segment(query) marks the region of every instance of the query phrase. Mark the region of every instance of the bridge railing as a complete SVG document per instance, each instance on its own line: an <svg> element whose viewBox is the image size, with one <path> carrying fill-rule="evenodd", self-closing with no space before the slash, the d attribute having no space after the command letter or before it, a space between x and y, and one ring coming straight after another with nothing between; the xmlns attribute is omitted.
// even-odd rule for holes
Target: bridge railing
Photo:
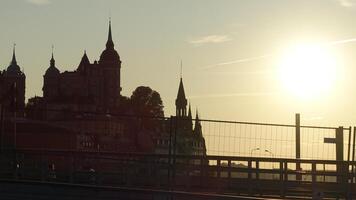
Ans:
<svg viewBox="0 0 356 200"><path fill-rule="evenodd" d="M57 151L52 150L44 151L23 149L11 153L1 154L0 179L15 179L88 184L147 188L158 189L213 192L235 194L277 194L282 196L295 195L312 195L313 192L320 191L331 197L354 195L352 191L356 191L355 178L352 168L356 163L344 161L291 159L279 158L253 157L213 156L201 156L175 155L175 163L166 155L131 153L97 152ZM298 162L303 167L300 171L295 168ZM297 176L303 177L299 180Z"/></svg>

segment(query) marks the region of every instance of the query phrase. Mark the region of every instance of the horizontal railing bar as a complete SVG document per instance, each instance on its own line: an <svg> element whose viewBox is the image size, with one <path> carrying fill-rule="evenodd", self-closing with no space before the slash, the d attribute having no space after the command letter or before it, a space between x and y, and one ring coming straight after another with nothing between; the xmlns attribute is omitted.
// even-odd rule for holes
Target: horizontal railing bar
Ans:
<svg viewBox="0 0 356 200"><path fill-rule="evenodd" d="M239 124L253 125L270 126L285 127L289 127L293 128L297 127L295 125L287 124L268 123L253 122L241 121L237 121L219 120L201 119L199 120L202 122L211 122L222 123ZM319 126L302 125L299 127L304 128L308 128L325 129L337 129L337 127ZM349 128L344 128L344 130L349 130Z"/></svg>
<svg viewBox="0 0 356 200"><path fill-rule="evenodd" d="M108 117L128 118L137 119L141 118L144 119L168 120L172 118L170 117L158 116L142 115L123 114L121 113L103 113L87 111L66 111L55 109L37 109L37 111L42 111L59 112L63 113L64 112L69 112L74 114L78 114L85 115L85 114L90 115ZM285 127L295 127L295 125L287 124L270 123L256 122L240 121L224 120L204 119L200 119L200 121L210 122L223 123L241 124L252 125L274 126ZM299 126L302 128L308 128L327 129L336 129L339 127L318 126ZM179 119L179 121L185 121L189 120L190 122L190 119ZM32 120L31 121L38 122L42 122L44 121L36 120ZM349 130L349 128L344 128L344 130ZM82 120L79 117L78 120ZM86 117L85 120L89 120ZM114 118L111 120L115 120ZM49 123L51 123L50 120Z"/></svg>
<svg viewBox="0 0 356 200"><path fill-rule="evenodd" d="M63 150L25 149L17 149L12 153L36 155L35 154L39 155L52 155L57 154L57 156L70 154L71 156L88 155L88 157L95 158L110 159L115 160L116 157L122 156L131 157L127 160L133 160L138 157L168 159L170 155L166 154L152 154L132 152L125 152L116 153L118 152L100 151L83 151ZM319 164L339 164L343 163L356 164L356 161L347 161L325 160L299 159L285 158L278 158L256 157L232 156L228 156L210 155L206 156L196 155L171 155L177 159L186 159L197 160L201 159L206 160L212 160L233 161L252 161L269 162L273 162L277 163L280 162L295 163L310 164L314 163ZM2 152L0 155L8 154L10 152ZM104 156L112 156L114 157L103 157Z"/></svg>
<svg viewBox="0 0 356 200"><path fill-rule="evenodd" d="M184 191L173 191L156 189L138 188L128 187L108 186L81 184L66 183L50 182L35 181L21 180L10 180L0 179L0 183L11 183L24 184L39 185L43 185L45 186L50 185L60 187L81 188L81 191L86 188L91 190L95 189L96 190L102 190L116 192L114 191L123 192L130 192L134 194L150 194L167 195L179 197L210 198L219 199L240 199L261 200L266 198L252 197L236 195L230 195L211 193L188 192ZM274 198L268 198L272 200Z"/></svg>

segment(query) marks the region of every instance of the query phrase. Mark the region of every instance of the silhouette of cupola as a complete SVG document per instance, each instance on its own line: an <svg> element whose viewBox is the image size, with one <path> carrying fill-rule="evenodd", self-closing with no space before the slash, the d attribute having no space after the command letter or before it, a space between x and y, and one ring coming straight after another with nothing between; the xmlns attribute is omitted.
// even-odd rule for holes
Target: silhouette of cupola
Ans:
<svg viewBox="0 0 356 200"><path fill-rule="evenodd" d="M88 57L86 53L86 51L84 51L84 55L83 55L77 70L81 72L85 72L86 70L86 66L90 65L90 62Z"/></svg>
<svg viewBox="0 0 356 200"><path fill-rule="evenodd" d="M117 52L114 48L114 44L112 38L111 24L111 20L109 20L109 25L108 38L106 44L106 48L102 53L100 57L99 63L121 63L119 54Z"/></svg>
<svg viewBox="0 0 356 200"><path fill-rule="evenodd" d="M183 117L187 115L186 111L187 101L185 94L184 89L182 78L180 78L180 82L177 96L175 104L176 104L176 116L179 117Z"/></svg>
<svg viewBox="0 0 356 200"><path fill-rule="evenodd" d="M19 66L17 63L15 52L15 45L14 43L13 52L12 59L10 65L8 66L6 71L7 75L15 76L19 75L23 75Z"/></svg>
<svg viewBox="0 0 356 200"><path fill-rule="evenodd" d="M52 56L50 60L50 65L48 69L46 71L45 76L57 76L61 73L60 72L55 65L55 60L53 54L53 45L52 47Z"/></svg>

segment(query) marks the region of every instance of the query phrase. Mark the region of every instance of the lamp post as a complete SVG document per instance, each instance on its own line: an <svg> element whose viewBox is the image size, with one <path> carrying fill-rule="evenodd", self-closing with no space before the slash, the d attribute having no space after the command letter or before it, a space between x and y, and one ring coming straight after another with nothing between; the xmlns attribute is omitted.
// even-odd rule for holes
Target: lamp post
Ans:
<svg viewBox="0 0 356 200"><path fill-rule="evenodd" d="M256 151L260 150L259 146L258 148L251 149L250 153L250 157L252 157L253 152Z"/></svg>
<svg viewBox="0 0 356 200"><path fill-rule="evenodd" d="M267 149L265 149L265 152L270 154L272 157L273 158L275 158L274 153L273 153ZM272 162L272 170L274 170L274 162ZM273 172L272 175L272 179L276 178L275 177Z"/></svg>
<svg viewBox="0 0 356 200"><path fill-rule="evenodd" d="M272 155L272 158L274 158L274 154L270 151L267 149L265 149L265 153L266 152Z"/></svg>

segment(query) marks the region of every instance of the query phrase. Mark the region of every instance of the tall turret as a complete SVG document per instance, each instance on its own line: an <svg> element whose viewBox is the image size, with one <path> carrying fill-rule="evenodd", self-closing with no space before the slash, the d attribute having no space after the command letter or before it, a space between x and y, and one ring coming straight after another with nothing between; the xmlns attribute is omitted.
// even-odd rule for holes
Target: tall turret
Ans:
<svg viewBox="0 0 356 200"><path fill-rule="evenodd" d="M6 71L7 75L12 76L21 76L23 75L23 71L22 73L21 70L18 64L17 64L15 48L15 46L14 44L13 51L12 59L11 61L9 66L8 66Z"/></svg>
<svg viewBox="0 0 356 200"><path fill-rule="evenodd" d="M25 74L21 71L20 67L17 62L16 58L16 54L15 43L14 45L12 55L12 59L9 66L4 71L2 75L2 80L0 84L2 84L0 94L0 98L4 95L9 91L13 90L13 96L9 98L4 99L8 99L1 103L3 103L5 107L8 111L13 110L14 107L17 111L17 116L23 116L25 104L25 81L26 77Z"/></svg>
<svg viewBox="0 0 356 200"><path fill-rule="evenodd" d="M187 104L187 100L185 94L183 83L182 77L181 79L180 77L180 82L177 96L175 104L176 106L176 116L179 117L183 117L187 116L186 108Z"/></svg>
<svg viewBox="0 0 356 200"><path fill-rule="evenodd" d="M120 97L121 89L121 83L120 77L121 63L120 56L114 48L114 44L112 38L111 20L109 20L109 25L108 38L106 44L106 48L101 54L99 62L99 66L102 70L102 79L100 87L101 94L100 99L101 105L104 110L105 111L118 106Z"/></svg>
<svg viewBox="0 0 356 200"><path fill-rule="evenodd" d="M57 97L59 96L59 86L60 72L56 66L55 65L55 60L53 54L53 45L52 48L52 53L50 61L50 65L46 71L44 77L44 82L42 90L43 90L43 97L48 100L52 100Z"/></svg>

